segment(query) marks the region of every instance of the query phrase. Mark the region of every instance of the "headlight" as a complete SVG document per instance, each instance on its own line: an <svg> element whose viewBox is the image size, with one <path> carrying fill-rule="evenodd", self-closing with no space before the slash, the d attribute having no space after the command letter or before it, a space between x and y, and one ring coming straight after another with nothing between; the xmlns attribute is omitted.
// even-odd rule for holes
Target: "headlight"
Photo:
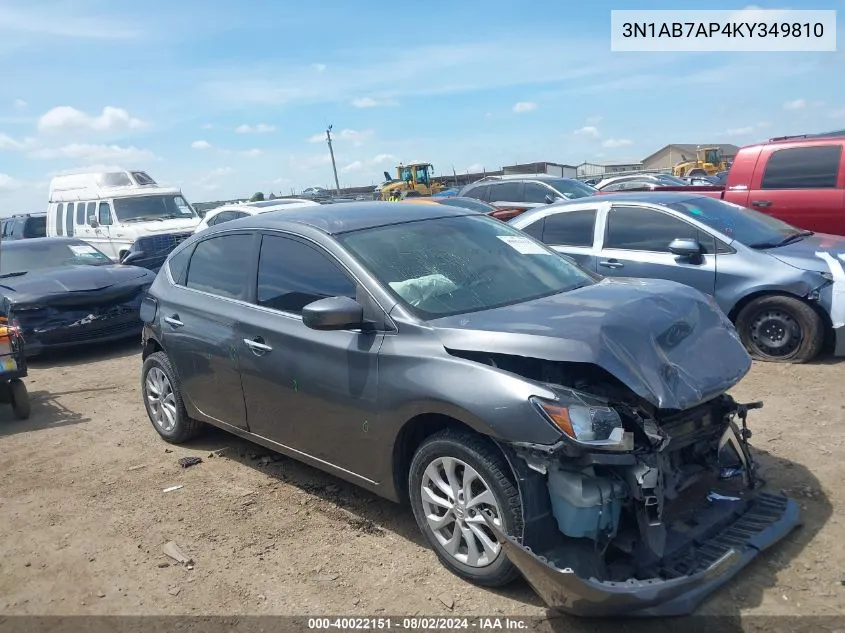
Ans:
<svg viewBox="0 0 845 633"><path fill-rule="evenodd" d="M594 448L617 451L633 451L633 434L624 430L622 421L618 413L613 408L583 404L571 404L565 405L534 397L532 401L542 414L567 436L572 441L587 448Z"/></svg>

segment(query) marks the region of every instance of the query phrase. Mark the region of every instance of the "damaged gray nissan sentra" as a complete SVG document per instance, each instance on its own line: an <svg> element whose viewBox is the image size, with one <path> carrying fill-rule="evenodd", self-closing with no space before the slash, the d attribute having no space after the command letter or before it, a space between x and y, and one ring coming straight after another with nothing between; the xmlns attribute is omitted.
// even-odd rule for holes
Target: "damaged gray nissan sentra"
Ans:
<svg viewBox="0 0 845 633"><path fill-rule="evenodd" d="M672 281L605 279L588 272L512 227L466 209L374 202L303 208L235 220L191 237L171 254L142 304L143 338L142 396L153 427L168 442L184 442L208 422L327 471L392 500L409 502L420 528L444 565L461 577L485 586L501 586L522 574L550 607L581 615L677 615L691 612L705 597L801 522L795 501L765 491L748 443L747 413L760 405L736 403L726 392L748 373L751 361L730 322L709 297Z"/></svg>

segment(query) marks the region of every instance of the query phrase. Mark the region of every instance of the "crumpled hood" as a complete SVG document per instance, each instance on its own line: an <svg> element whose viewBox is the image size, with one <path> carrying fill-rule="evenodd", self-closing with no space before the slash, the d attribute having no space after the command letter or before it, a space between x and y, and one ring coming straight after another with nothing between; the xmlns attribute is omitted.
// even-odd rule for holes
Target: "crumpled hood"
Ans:
<svg viewBox="0 0 845 633"><path fill-rule="evenodd" d="M430 322L446 349L504 354L554 361L590 363L603 368L642 398L659 408L685 410L710 399L734 386L750 370L751 360L728 319L707 296L690 287L670 281L615 278L571 291L515 305L437 319Z"/></svg>
<svg viewBox="0 0 845 633"><path fill-rule="evenodd" d="M839 255L845 256L845 237L821 233L817 233L785 246L765 250L766 253L789 265L802 270L808 270L823 273L832 273L831 269L826 257L821 257L816 253L827 253L836 261Z"/></svg>
<svg viewBox="0 0 845 633"><path fill-rule="evenodd" d="M119 286L140 286L153 281L156 274L143 268L132 266L112 265L94 266L80 265L38 270L17 277L0 278L0 290L12 303L24 303L48 300L52 297L65 296L74 293L84 293Z"/></svg>

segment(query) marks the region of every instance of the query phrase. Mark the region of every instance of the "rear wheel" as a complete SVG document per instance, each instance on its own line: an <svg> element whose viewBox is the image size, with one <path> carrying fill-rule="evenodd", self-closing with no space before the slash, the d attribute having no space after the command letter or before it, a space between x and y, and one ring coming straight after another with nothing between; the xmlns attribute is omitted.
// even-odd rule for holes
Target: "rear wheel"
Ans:
<svg viewBox="0 0 845 633"><path fill-rule="evenodd" d="M196 436L202 428L202 423L188 417L174 373L168 357L164 352L159 351L152 354L145 360L142 369L142 392L144 399L144 404L150 420L156 430L162 438L171 443L182 443Z"/></svg>
<svg viewBox="0 0 845 633"><path fill-rule="evenodd" d="M771 295L755 299L742 309L736 318L736 328L749 354L756 360L775 362L805 363L816 357L821 350L824 340L824 326L819 314L808 304L798 298L775 295Z"/></svg>
<svg viewBox="0 0 845 633"><path fill-rule="evenodd" d="M483 511L504 533L522 535L521 502L519 492L509 476L509 467L501 454L488 439L470 432L446 429L425 440L413 458L410 470L409 491L413 511L419 527L443 564L455 574L477 584L493 587L505 585L519 576L518 571L508 559L497 540L480 515Z"/></svg>

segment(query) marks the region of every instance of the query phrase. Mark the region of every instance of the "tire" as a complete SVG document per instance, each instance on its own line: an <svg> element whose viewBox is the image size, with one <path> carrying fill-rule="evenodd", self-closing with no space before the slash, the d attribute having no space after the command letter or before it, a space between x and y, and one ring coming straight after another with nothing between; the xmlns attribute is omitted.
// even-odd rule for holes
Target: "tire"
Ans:
<svg viewBox="0 0 845 633"><path fill-rule="evenodd" d="M686 176L690 177L701 176L705 176L707 175L705 170L701 169L694 169L689 171L686 175Z"/></svg>
<svg viewBox="0 0 845 633"><path fill-rule="evenodd" d="M9 383L10 398L13 412L17 419L22 420L29 419L31 412L31 404L28 392L25 384L19 379L12 379Z"/></svg>
<svg viewBox="0 0 845 633"><path fill-rule="evenodd" d="M773 362L805 363L816 357L821 351L824 341L824 327L821 317L809 304L797 298L778 295L768 295L753 300L739 312L736 321L736 328L743 343L754 360Z"/></svg>
<svg viewBox="0 0 845 633"><path fill-rule="evenodd" d="M182 443L195 437L203 429L203 424L188 417L177 380L168 357L164 352L159 351L150 355L143 363L141 379L141 391L146 411L154 428L165 441L175 444Z"/></svg>
<svg viewBox="0 0 845 633"><path fill-rule="evenodd" d="M409 475L409 497L418 526L444 566L458 576L476 584L489 587L499 587L512 582L519 574L477 512L471 504L471 500L480 496L483 486L491 493L498 510L499 526L508 534L521 535L523 526L520 494L510 476L510 467L492 442L481 436L464 430L446 429L426 438L413 457ZM475 471L479 478L470 482L470 503L462 497L459 504L451 504L453 509L444 511L442 500L451 503L445 492L435 486L430 476L439 476L448 488L444 471L439 468L445 463L455 465L454 474L459 483L467 473L467 467ZM440 539L451 540L457 528L456 512L460 513L464 529L458 541L456 555L450 554ZM441 504L426 503L423 498L422 486L438 491ZM440 526L438 533L429 523L428 516L451 517ZM465 534L472 538L480 555L476 561L471 560L472 553ZM477 534L485 534L489 545L486 549ZM488 511L492 506L480 504Z"/></svg>

